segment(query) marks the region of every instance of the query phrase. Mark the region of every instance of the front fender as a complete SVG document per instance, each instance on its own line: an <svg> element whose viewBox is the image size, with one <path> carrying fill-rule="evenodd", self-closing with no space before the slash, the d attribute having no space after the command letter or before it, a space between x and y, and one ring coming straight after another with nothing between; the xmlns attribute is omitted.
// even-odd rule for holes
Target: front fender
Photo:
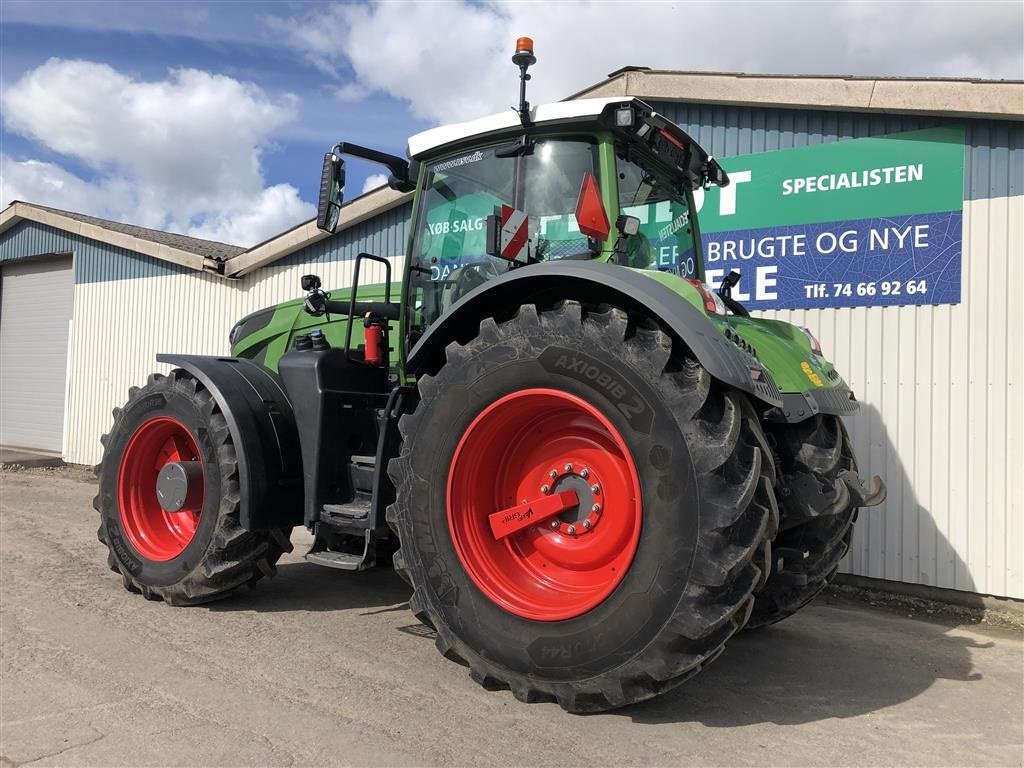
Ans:
<svg viewBox="0 0 1024 768"><path fill-rule="evenodd" d="M248 530L299 525L302 521L303 495L301 453L291 404L275 376L262 366L244 359L193 355L159 354L156 360L185 369L210 392L226 421L237 456L241 526Z"/></svg>
<svg viewBox="0 0 1024 768"><path fill-rule="evenodd" d="M559 300L571 299L590 304L609 303L657 320L677 343L684 344L715 379L747 393L768 407L781 407L782 398L769 372L750 354L723 336L702 311L689 302L678 292L642 271L605 263L585 261L553 261L519 268L481 285L463 297L419 339L407 357L406 372L415 375L437 369L443 362L444 349L454 339L464 344L477 333L480 321L489 316L501 320L511 316L520 305L528 303L550 305Z"/></svg>

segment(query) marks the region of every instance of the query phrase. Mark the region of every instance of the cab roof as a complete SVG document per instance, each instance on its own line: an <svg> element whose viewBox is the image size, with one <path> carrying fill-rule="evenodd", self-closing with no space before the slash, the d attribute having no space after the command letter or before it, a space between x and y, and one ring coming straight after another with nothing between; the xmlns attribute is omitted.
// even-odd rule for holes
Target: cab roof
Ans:
<svg viewBox="0 0 1024 768"><path fill-rule="evenodd" d="M520 118L516 110L510 109L504 112L465 122L445 125L415 134L408 141L408 156L414 160L419 160L436 150L471 138L509 131L521 126ZM635 97L625 96L574 100L540 105L530 108L531 123L537 125L559 121L598 119L609 104L620 104L643 103Z"/></svg>

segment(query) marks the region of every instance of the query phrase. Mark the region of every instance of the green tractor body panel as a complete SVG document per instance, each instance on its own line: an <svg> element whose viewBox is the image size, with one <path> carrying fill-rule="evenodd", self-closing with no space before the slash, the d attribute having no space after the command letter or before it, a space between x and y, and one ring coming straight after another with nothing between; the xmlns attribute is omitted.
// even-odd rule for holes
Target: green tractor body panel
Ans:
<svg viewBox="0 0 1024 768"><path fill-rule="evenodd" d="M725 335L735 334L753 349L757 358L770 372L782 393L805 393L817 389L845 386L832 363L813 351L809 338L799 327L786 322L753 317L711 315L711 321ZM651 276L680 293L682 297L699 308L703 307L701 295L693 285L671 274L654 272Z"/></svg>
<svg viewBox="0 0 1024 768"><path fill-rule="evenodd" d="M709 315L711 322L724 335L732 340L738 337L753 349L758 360L768 369L782 393L806 393L817 389L841 387L845 385L832 363L813 351L809 338L799 327L782 321L736 315ZM677 292L681 298L703 311L703 299L697 288L690 282L670 273L650 270L636 270Z"/></svg>
<svg viewBox="0 0 1024 768"><path fill-rule="evenodd" d="M768 369L782 393L804 393L819 389L845 386L831 362L813 352L809 339L800 328L786 322L751 317L710 315L711 322L726 338L738 337L755 351L757 359ZM345 347L348 318L343 316L314 317L304 311L302 298L279 304L245 317L237 326L245 335L232 339L231 356L250 359L276 372L280 358L291 346L296 336L320 328L332 346ZM634 271L676 292L682 300L703 311L703 300L699 291L688 281L668 272L638 269ZM385 284L368 284L359 286L359 301L384 301ZM333 299L344 301L351 296L347 288L330 292ZM360 327L353 328L352 347L357 348L361 344ZM401 284L392 283L391 296L400 296ZM247 326L258 326L247 333Z"/></svg>
<svg viewBox="0 0 1024 768"><path fill-rule="evenodd" d="M319 327L332 347L345 347L349 318L342 315L314 316L304 311L304 299L294 299L259 311L241 319L231 331L231 356L253 360L276 373L281 356L290 349L296 336L307 333ZM384 301L386 294L386 285L382 283L359 285L358 295L359 301ZM356 349L362 342L361 329L357 319L357 327L353 328L351 346ZM351 294L348 288L330 292L332 298L339 301L347 301ZM401 284L393 283L391 287L391 297L398 297L401 292Z"/></svg>
<svg viewBox="0 0 1024 768"><path fill-rule="evenodd" d="M719 321L721 327L728 326L756 351L756 356L768 368L782 393L803 392L844 385L833 365L822 356L813 352L809 339L801 329L787 322L751 317L730 316Z"/></svg>

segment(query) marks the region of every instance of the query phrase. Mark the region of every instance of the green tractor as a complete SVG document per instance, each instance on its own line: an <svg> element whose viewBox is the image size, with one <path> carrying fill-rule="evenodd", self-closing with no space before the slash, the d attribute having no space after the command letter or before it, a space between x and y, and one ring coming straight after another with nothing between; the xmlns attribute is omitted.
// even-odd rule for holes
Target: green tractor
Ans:
<svg viewBox="0 0 1024 768"><path fill-rule="evenodd" d="M324 158L318 227L333 233L342 210L344 153L385 165L393 189L416 192L402 278L392 281L390 260L360 253L347 291L327 293L313 274L301 280L306 297L244 317L231 331L232 357L158 355L175 370L150 377L115 413L99 472L99 536L126 589L174 605L204 604L273 574L294 526L305 525L316 537L306 560L350 572L388 563L413 587L409 605L418 619L436 631L436 646L486 688L507 688L521 701L553 700L573 713L616 708L670 690L718 656L733 633L789 617L825 587L848 548L858 508L884 499L882 482L863 483L841 418L858 404L808 330L752 316L731 295L738 273L713 292L705 284L693 190L729 183L725 171L681 129L635 98L580 100L531 108L524 96L533 43L522 37L514 59L521 77L519 110L420 133L410 139L407 160L341 142ZM360 270L377 262L385 282L360 286Z"/></svg>

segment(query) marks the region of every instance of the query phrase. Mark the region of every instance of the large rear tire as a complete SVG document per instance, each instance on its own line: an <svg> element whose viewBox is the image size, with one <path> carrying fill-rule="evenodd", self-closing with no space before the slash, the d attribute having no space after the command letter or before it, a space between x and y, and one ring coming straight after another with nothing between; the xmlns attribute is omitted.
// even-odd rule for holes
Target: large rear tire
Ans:
<svg viewBox="0 0 1024 768"><path fill-rule="evenodd" d="M780 532L773 544L773 567L766 584L755 596L755 605L747 627L754 628L769 625L791 616L814 599L834 577L841 561L849 549L857 516L857 501L841 475L845 472L857 473L857 465L846 429L838 416L818 415L811 419L794 425L768 427L768 435L775 443L778 460L781 521Z"/></svg>
<svg viewBox="0 0 1024 768"><path fill-rule="evenodd" d="M437 648L448 658L467 665L473 680L488 688L508 688L521 701L555 700L569 712L602 711L646 699L672 688L718 656L728 638L745 624L761 574L757 561L777 523L770 462L760 428L740 394L719 386L684 348L673 352L671 338L648 322L636 323L619 309L604 306L587 311L570 300L540 314L532 304L504 323L484 319L477 336L466 344L450 343L438 374L419 378L419 406L399 422L404 445L389 467L398 495L387 516L401 542L394 568L415 588L409 604L419 619L437 630ZM525 506L519 510L530 523L501 538L488 524L490 513L573 491L579 500L550 517L531 518Z"/></svg>
<svg viewBox="0 0 1024 768"><path fill-rule="evenodd" d="M98 539L108 547L108 567L120 574L125 589L175 605L197 604L216 600L243 586L275 574L275 564L283 553L291 551L290 528L251 532L241 528L236 452L226 422L211 394L186 372L177 369L166 376L152 374L144 388L132 388L124 408L115 409L112 430L102 438L105 453L98 469L100 490L93 503L100 516ZM165 483L162 502L157 489L162 476ZM170 501L167 490L181 494ZM163 504L181 507L170 513Z"/></svg>

